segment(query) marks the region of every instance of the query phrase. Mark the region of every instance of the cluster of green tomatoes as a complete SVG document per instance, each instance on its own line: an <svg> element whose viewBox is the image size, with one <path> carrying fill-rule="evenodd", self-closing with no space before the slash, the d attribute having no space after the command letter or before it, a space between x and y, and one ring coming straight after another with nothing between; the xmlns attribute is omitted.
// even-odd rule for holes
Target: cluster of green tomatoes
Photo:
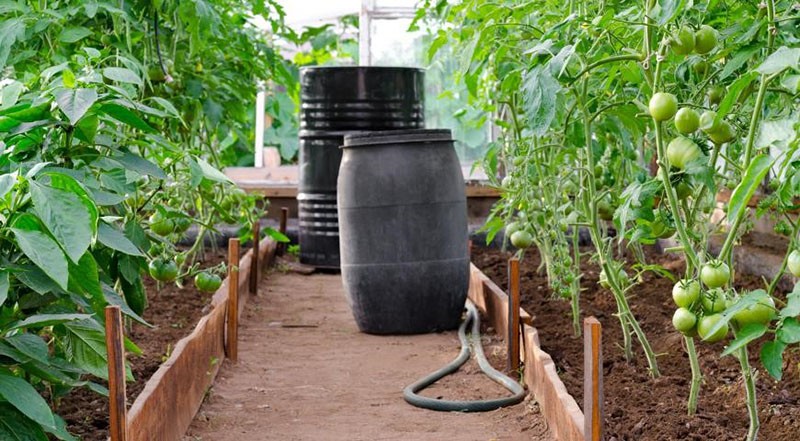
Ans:
<svg viewBox="0 0 800 441"><path fill-rule="evenodd" d="M698 336L705 341L714 343L723 340L728 334L730 328L727 324L720 327L715 326L722 320L722 314L734 301L733 292L726 288L731 276L730 269L726 263L719 261L713 260L702 266L700 274L700 282L693 279L684 279L677 282L674 286L672 292L673 300L677 307L672 319L673 326L680 332L691 337ZM737 312L731 319L739 328L754 323L766 324L775 318L776 311L774 300L764 291L756 291L757 298L754 304Z"/></svg>

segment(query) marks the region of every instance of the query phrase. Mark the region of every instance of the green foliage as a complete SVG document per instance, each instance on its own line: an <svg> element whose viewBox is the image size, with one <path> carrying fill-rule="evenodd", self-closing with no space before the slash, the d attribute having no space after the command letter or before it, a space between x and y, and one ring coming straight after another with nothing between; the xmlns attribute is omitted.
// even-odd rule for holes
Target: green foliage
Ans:
<svg viewBox="0 0 800 441"><path fill-rule="evenodd" d="M282 8L272 1L114 2L65 0L52 2L0 1L0 178L0 421L0 438L21 439L73 438L39 393L45 392L54 403L75 386L104 392L92 379L108 377L103 320L105 306L117 304L130 319L148 326L141 316L148 302L142 279L150 261L162 259L177 262L176 284L203 271L203 242L219 223L250 225L262 215L255 198L236 188L219 169L226 165L246 163L252 156L252 108L242 103L254 102L256 81L272 81L276 84L295 81L287 61L278 56L270 44L272 36L288 31L282 24ZM158 235L146 218L161 217L174 226ZM176 247L193 224L195 235L190 249L179 253ZM268 35L248 23L254 13L263 16L271 29ZM131 341L125 342L128 352L141 353Z"/></svg>

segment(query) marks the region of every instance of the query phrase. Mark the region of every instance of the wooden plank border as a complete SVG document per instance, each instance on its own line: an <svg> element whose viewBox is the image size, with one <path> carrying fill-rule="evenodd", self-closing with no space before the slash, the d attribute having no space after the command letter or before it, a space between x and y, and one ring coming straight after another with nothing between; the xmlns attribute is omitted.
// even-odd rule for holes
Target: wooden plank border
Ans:
<svg viewBox="0 0 800 441"><path fill-rule="evenodd" d="M171 355L152 376L128 412L128 441L180 441L200 407L224 360L224 331L226 323L227 294L231 280L227 277L212 298L210 312L201 318L191 334L178 341ZM258 246L247 252L239 263L238 283L239 293L239 316L243 310L249 295L247 288L254 250L258 250L259 262L265 265L272 265L277 243L270 238L258 241Z"/></svg>
<svg viewBox="0 0 800 441"><path fill-rule="evenodd" d="M523 324L523 343L521 356L524 362L524 381L529 390L536 398L543 414L554 437L561 441L584 441L584 415L574 398L567 391L556 370L555 364L550 356L541 349L537 330L526 323L535 323L535 319L522 308L520 314ZM506 293L473 264L470 265L470 278L469 297L488 318L490 324L502 338L508 339L508 310L509 299Z"/></svg>

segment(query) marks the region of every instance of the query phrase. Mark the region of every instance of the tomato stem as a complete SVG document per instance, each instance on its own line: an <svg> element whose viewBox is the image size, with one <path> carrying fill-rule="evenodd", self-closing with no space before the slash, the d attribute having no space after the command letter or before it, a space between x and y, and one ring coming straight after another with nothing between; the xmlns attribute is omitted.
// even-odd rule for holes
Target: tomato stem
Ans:
<svg viewBox="0 0 800 441"><path fill-rule="evenodd" d="M746 393L747 405L750 423L746 440L751 441L757 440L760 423L759 424L757 401L754 377L750 366L747 347L745 344L738 352L738 356L740 363Z"/></svg>
<svg viewBox="0 0 800 441"><path fill-rule="evenodd" d="M688 416L694 416L696 412L700 386L702 379L702 375L696 350L693 337L684 336L691 369L692 376L690 386L690 391L687 406Z"/></svg>

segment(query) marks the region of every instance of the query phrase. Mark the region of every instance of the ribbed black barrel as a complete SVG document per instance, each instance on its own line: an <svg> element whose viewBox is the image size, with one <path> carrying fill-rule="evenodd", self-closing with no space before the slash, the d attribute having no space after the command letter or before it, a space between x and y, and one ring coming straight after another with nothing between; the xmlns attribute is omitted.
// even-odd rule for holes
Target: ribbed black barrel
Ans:
<svg viewBox="0 0 800 441"><path fill-rule="evenodd" d="M379 334L399 334L422 333L458 327L468 288L469 271L466 200L462 173L449 130L410 130L390 132L377 132L346 136L338 183L338 208L340 227L341 271L349 302L357 324L363 332Z"/></svg>
<svg viewBox="0 0 800 441"><path fill-rule="evenodd" d="M392 67L310 67L301 70L300 142L299 149L300 163L298 204L300 225L299 236L301 262L323 268L339 268L339 246L336 204L336 185L344 135L348 133L378 130L407 129L424 127L424 74L421 69Z"/></svg>
<svg viewBox="0 0 800 441"><path fill-rule="evenodd" d="M383 130L424 128L424 74L422 69L394 67L354 67L317 67L305 68L301 71L300 118L301 130Z"/></svg>

